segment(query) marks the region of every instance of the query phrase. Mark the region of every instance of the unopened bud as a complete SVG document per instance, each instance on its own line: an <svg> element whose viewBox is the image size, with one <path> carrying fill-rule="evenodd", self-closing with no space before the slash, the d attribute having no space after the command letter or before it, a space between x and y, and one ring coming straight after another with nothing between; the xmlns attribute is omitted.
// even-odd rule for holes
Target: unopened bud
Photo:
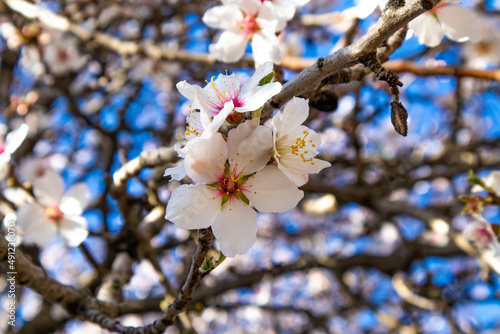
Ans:
<svg viewBox="0 0 500 334"><path fill-rule="evenodd" d="M407 136L408 130L408 123L407 125L408 114L401 102L398 102L394 101L392 102L391 103L391 121L393 125L396 132L403 136Z"/></svg>

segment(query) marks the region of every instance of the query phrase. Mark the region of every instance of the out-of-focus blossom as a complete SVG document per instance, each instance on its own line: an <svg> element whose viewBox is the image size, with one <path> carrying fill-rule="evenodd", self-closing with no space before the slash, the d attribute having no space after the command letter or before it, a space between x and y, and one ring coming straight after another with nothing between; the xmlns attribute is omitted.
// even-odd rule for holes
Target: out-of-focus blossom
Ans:
<svg viewBox="0 0 500 334"><path fill-rule="evenodd" d="M8 165L11 160L12 155L19 147L23 142L27 136L28 132L28 127L26 124L22 124L19 128L7 134L4 141L1 137L0 140L0 179L2 179L6 176L7 172Z"/></svg>
<svg viewBox="0 0 500 334"><path fill-rule="evenodd" d="M314 131L302 124L307 118L309 114L309 109L308 100L296 97L294 97L285 107L283 111L274 116L272 120L273 129L274 153L274 158L278 164L278 168L291 180L298 186L304 185L308 180L308 174L314 173L318 173L323 169L332 165L328 162L314 158L318 153L318 148L321 142L319 135Z"/></svg>
<svg viewBox="0 0 500 334"><path fill-rule="evenodd" d="M439 45L445 35L450 39L457 42L464 42L469 40L475 42L481 40L481 31L483 23L483 19L472 9L455 5L453 5L459 1L455 0L446 0L441 2L431 10L424 13L413 20L409 24L409 28L413 30L415 34L418 38L420 43L432 47Z"/></svg>
<svg viewBox="0 0 500 334"><path fill-rule="evenodd" d="M250 41L256 66L263 64L269 61L276 63L281 63L281 55L279 46L279 42L276 36L278 26L278 22L273 5L268 1L261 2L260 0L235 0L231 1L223 1L224 6L219 6L209 9L204 15L202 19L205 24L211 28L224 30L219 39L216 43L209 46L210 53L215 59L226 62L234 62L239 60L244 55L247 44Z"/></svg>
<svg viewBox="0 0 500 334"><path fill-rule="evenodd" d="M35 202L20 207L17 212L17 222L24 232L23 243L33 243L43 247L53 240L58 233L68 246L75 247L81 244L87 238L88 232L86 219L81 215L88 204L89 195L87 187L84 183L78 183L74 185L64 194L64 186L62 178L58 174L51 170L47 170L44 176L33 181L33 190L35 198Z"/></svg>
<svg viewBox="0 0 500 334"><path fill-rule="evenodd" d="M474 221L467 226L462 232L465 238L471 242L477 247L479 251L483 251L489 248L496 252L500 252L500 244L492 228L490 223L484 219L481 215L475 214L473 216Z"/></svg>
<svg viewBox="0 0 500 334"><path fill-rule="evenodd" d="M481 179L485 187L489 188L498 196L500 196L500 171L492 171L489 176L485 177L486 178ZM473 192L479 192L484 190L488 190L489 189L485 189L479 185L474 185L471 190Z"/></svg>
<svg viewBox="0 0 500 334"><path fill-rule="evenodd" d="M43 53L43 59L47 64L52 74L59 76L67 74L69 72L79 71L87 62L87 57L81 55L78 49L77 39L73 36L56 32L51 32L51 40L45 47Z"/></svg>
<svg viewBox="0 0 500 334"><path fill-rule="evenodd" d="M186 229L199 229L211 226L223 254L229 256L245 253L256 241L256 225L257 213L251 208L250 203L258 210L264 212L284 212L296 206L304 194L277 167L267 164L271 156L272 146L272 134L268 127L258 125L258 118L241 124L228 133L227 143L221 134L215 133L205 138L196 138L188 147L185 159L186 174L197 184L180 186L173 191L167 207L165 218L171 221L178 227Z"/></svg>
<svg viewBox="0 0 500 334"><path fill-rule="evenodd" d="M44 176L48 170L52 170L59 171L66 165L67 159L65 156L58 154L56 154L41 158L31 156L22 160L19 166L16 170L16 174L18 178L21 182L32 182L35 180Z"/></svg>
<svg viewBox="0 0 500 334"><path fill-rule="evenodd" d="M278 20L277 30L279 31L285 28L287 22L293 18L295 14L297 8L305 5L311 1L309 0L259 0L263 3L266 2L270 3L273 9Z"/></svg>

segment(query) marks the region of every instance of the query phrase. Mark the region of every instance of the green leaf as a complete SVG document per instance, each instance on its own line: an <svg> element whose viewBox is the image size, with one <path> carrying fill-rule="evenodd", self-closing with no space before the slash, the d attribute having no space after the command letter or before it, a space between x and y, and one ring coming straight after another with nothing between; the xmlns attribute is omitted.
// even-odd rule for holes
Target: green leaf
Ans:
<svg viewBox="0 0 500 334"><path fill-rule="evenodd" d="M259 86L262 86L266 84L271 82L271 81L274 77L275 72L272 72L270 73L259 81Z"/></svg>
<svg viewBox="0 0 500 334"><path fill-rule="evenodd" d="M214 259L211 257L208 259L205 257L202 265L200 269L201 272L203 273L208 271L212 269L213 267L213 263L212 259Z"/></svg>
<svg viewBox="0 0 500 334"><path fill-rule="evenodd" d="M223 205L225 204L229 201L230 197L229 195L225 194L224 193L221 197L221 207L225 206Z"/></svg>

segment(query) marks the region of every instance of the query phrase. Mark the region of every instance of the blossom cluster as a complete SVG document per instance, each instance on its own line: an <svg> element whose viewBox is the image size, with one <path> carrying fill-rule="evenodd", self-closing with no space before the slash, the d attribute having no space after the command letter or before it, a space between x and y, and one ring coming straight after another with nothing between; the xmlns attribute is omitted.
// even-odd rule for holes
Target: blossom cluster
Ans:
<svg viewBox="0 0 500 334"><path fill-rule="evenodd" d="M176 145L178 155L183 158L181 165L166 170L165 175L169 175L174 179L180 180L186 176L191 180L192 184L181 185L172 192L164 217L183 229L198 229L211 227L224 255L229 256L245 253L256 241L257 215L255 209L262 212L284 212L295 207L303 196L303 192L297 188L307 182L309 174L319 172L331 164L316 158L320 141L319 135L303 124L308 116L309 109L307 99L294 98L279 112L274 116L270 125L260 125L260 112L265 102L281 90L281 84L269 82L273 74L271 62L261 65L247 82L242 83L236 74L227 75L221 74L214 81L214 77L204 88L183 81L177 84L178 89L191 103L192 112L186 117L188 125L181 144Z"/></svg>

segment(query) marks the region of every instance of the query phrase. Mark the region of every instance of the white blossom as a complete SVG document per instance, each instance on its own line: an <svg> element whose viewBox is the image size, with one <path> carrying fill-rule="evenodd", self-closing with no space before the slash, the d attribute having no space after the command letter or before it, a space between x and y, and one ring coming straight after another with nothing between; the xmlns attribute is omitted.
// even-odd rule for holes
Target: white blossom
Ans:
<svg viewBox="0 0 500 334"><path fill-rule="evenodd" d="M49 67L52 74L59 76L65 75L66 73L76 71L83 67L87 61L87 57L84 57L79 53L78 48L77 40L75 37L57 32L52 32L51 34L52 40L45 47L43 53L43 58Z"/></svg>
<svg viewBox="0 0 500 334"><path fill-rule="evenodd" d="M245 253L256 241L256 224L257 214L250 205L263 212L284 212L296 206L303 194L277 167L267 164L271 156L272 148L272 132L267 126L258 126L258 118L241 124L229 132L227 142L220 133L214 133L205 137L196 138L188 145L184 163L187 175L194 181L195 185L182 185L173 191L167 207L165 218L171 221L178 227L186 229L199 229L211 226L214 234L219 243L222 253L229 257Z"/></svg>
<svg viewBox="0 0 500 334"><path fill-rule="evenodd" d="M260 0L227 0L223 2L223 6L219 6L209 9L204 15L202 19L205 24L211 28L224 30L216 43L209 46L210 53L215 59L226 62L234 62L240 60L244 54L247 44L251 43L255 65L258 66L269 61L276 63L281 63L281 55L278 41L276 34L278 27L278 22L273 5L268 1L261 2Z"/></svg>
<svg viewBox="0 0 500 334"><path fill-rule="evenodd" d="M328 162L315 158L318 153L318 148L321 142L319 135L314 131L301 124L307 119L309 112L308 100L296 97L294 97L285 107L283 111L274 116L272 120L274 149L274 158L278 164L278 168L291 180L298 186L305 184L308 180L308 174L314 173L318 173L325 168L332 165Z"/></svg>
<svg viewBox="0 0 500 334"><path fill-rule="evenodd" d="M43 247L53 240L58 233L68 246L75 247L81 244L88 237L87 223L86 219L81 215L88 204L89 196L87 186L83 183L74 184L65 194L63 181L60 175L51 170L46 170L44 176L33 181L33 191L36 202L27 204L19 208L17 212L17 222L24 232L23 242L28 243L33 243Z"/></svg>

